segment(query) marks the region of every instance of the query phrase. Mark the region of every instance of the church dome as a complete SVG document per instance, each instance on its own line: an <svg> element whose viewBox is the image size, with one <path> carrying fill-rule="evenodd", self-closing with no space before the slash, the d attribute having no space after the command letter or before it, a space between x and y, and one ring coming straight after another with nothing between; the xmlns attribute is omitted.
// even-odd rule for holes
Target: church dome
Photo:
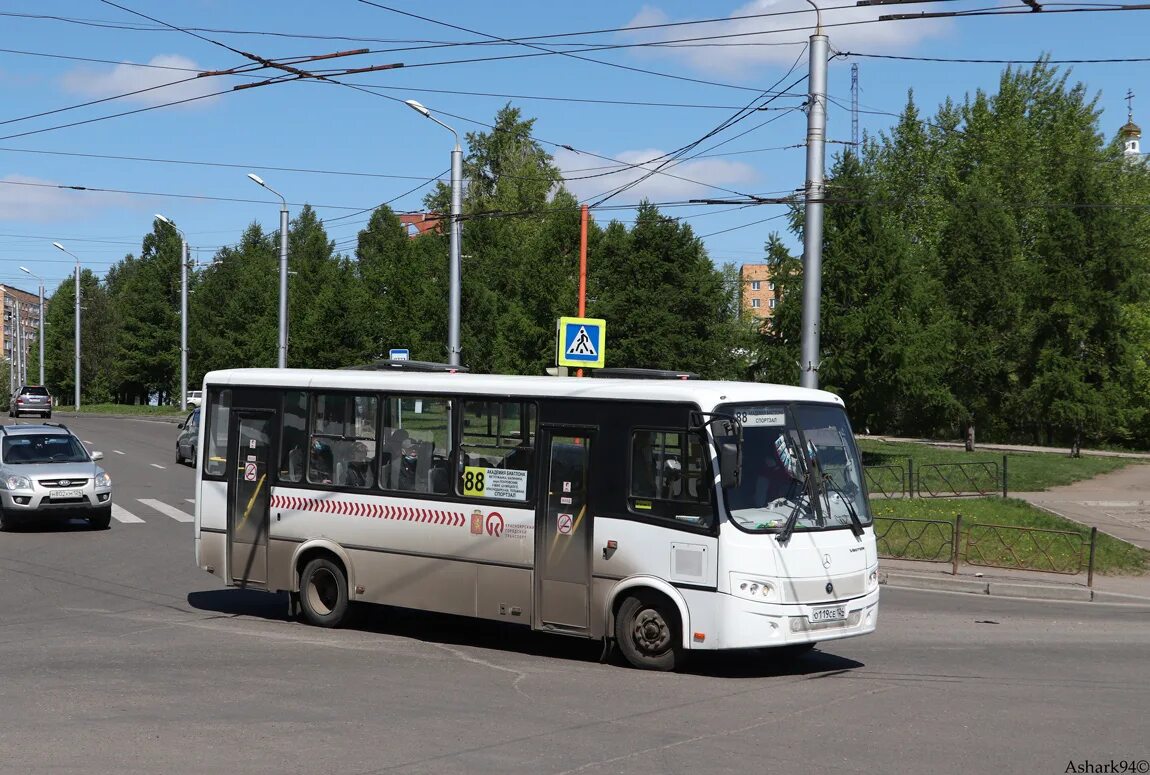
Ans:
<svg viewBox="0 0 1150 775"><path fill-rule="evenodd" d="M1119 132L1119 136L1124 138L1127 137L1131 137L1140 138L1141 134L1141 129L1130 119L1125 125L1120 128Z"/></svg>

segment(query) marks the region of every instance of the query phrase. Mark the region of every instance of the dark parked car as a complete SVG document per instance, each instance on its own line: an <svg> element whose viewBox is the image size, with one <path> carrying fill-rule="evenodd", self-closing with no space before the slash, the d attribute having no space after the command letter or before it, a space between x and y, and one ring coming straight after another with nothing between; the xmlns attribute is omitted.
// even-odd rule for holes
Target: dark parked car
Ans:
<svg viewBox="0 0 1150 775"><path fill-rule="evenodd" d="M53 399L46 387L40 386L24 385L13 395L10 404L9 417L19 417L25 414L37 414L49 420L52 415Z"/></svg>
<svg viewBox="0 0 1150 775"><path fill-rule="evenodd" d="M198 438L201 408L197 407L191 411L186 419L178 425L180 431L176 444L176 463L188 462L194 466L196 461L196 453Z"/></svg>

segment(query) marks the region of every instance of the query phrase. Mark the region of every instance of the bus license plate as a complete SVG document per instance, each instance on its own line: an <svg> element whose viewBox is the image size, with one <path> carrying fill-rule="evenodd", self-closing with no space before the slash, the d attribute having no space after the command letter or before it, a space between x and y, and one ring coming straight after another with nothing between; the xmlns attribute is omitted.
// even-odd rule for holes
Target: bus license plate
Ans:
<svg viewBox="0 0 1150 775"><path fill-rule="evenodd" d="M837 621L846 619L846 610L845 606L830 606L826 607L812 609L808 617L810 622L815 623Z"/></svg>
<svg viewBox="0 0 1150 775"><path fill-rule="evenodd" d="M72 490L54 490L50 491L49 496L52 499L66 499L79 498L83 496L83 490L77 489Z"/></svg>

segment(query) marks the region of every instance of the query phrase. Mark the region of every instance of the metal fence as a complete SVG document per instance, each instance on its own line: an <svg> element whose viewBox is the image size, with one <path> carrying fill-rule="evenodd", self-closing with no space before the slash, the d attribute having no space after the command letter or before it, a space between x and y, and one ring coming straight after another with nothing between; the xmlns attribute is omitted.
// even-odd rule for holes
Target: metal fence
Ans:
<svg viewBox="0 0 1150 775"><path fill-rule="evenodd" d="M904 518L893 518L876 525L876 538L878 543L880 556L884 557L920 561L938 562L951 560L954 553L954 524L948 521Z"/></svg>
<svg viewBox="0 0 1150 775"><path fill-rule="evenodd" d="M1085 549L1093 547L1093 540L1089 541L1079 532L1010 526L974 524L969 527L966 536L964 559L966 563L977 566L1039 571L1073 575L1081 573L1090 564L1085 555ZM1097 533L1096 527L1091 534L1092 539Z"/></svg>
<svg viewBox="0 0 1150 775"><path fill-rule="evenodd" d="M881 498L931 498L982 497L1001 494L1003 498L1008 497L1008 457L1003 455L1001 463L994 461L978 461L955 463L934 463L920 464L916 467L913 459L908 459L906 466L891 464L864 466L864 472L870 496Z"/></svg>
<svg viewBox="0 0 1150 775"><path fill-rule="evenodd" d="M918 468L916 480L916 492L919 498L960 497L982 497L1000 492L1005 493L1004 479L1000 479L998 462L990 461L974 462L922 464ZM1006 464L1004 455L1003 462L1003 471Z"/></svg>
<svg viewBox="0 0 1150 775"><path fill-rule="evenodd" d="M1099 531L1095 526L1087 532L974 523L964 526L962 515L958 515L955 521L884 517L875 522L879 556L883 558L931 562L950 562L952 574L957 574L960 563L977 566L1075 575L1086 572L1088 586L1092 588ZM1144 568L1150 566L1150 551L1121 542L1119 551L1131 555Z"/></svg>
<svg viewBox="0 0 1150 775"><path fill-rule="evenodd" d="M901 466L892 465L866 466L864 472L869 493L872 497L895 498L907 497L908 493L905 471Z"/></svg>

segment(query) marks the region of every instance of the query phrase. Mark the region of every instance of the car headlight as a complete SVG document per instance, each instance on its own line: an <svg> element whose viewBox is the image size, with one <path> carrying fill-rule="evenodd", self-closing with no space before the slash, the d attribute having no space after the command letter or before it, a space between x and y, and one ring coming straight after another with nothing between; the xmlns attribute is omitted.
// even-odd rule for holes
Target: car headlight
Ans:
<svg viewBox="0 0 1150 775"><path fill-rule="evenodd" d="M94 483L95 487L99 488L110 487L112 483L111 478L106 472L100 472L95 478Z"/></svg>
<svg viewBox="0 0 1150 775"><path fill-rule="evenodd" d="M776 600L776 583L762 579L731 574L731 590L734 595L743 598L763 602Z"/></svg>
<svg viewBox="0 0 1150 775"><path fill-rule="evenodd" d="M5 487L10 490L25 490L32 489L32 484L29 477L17 475L12 475L4 477L2 481Z"/></svg>

